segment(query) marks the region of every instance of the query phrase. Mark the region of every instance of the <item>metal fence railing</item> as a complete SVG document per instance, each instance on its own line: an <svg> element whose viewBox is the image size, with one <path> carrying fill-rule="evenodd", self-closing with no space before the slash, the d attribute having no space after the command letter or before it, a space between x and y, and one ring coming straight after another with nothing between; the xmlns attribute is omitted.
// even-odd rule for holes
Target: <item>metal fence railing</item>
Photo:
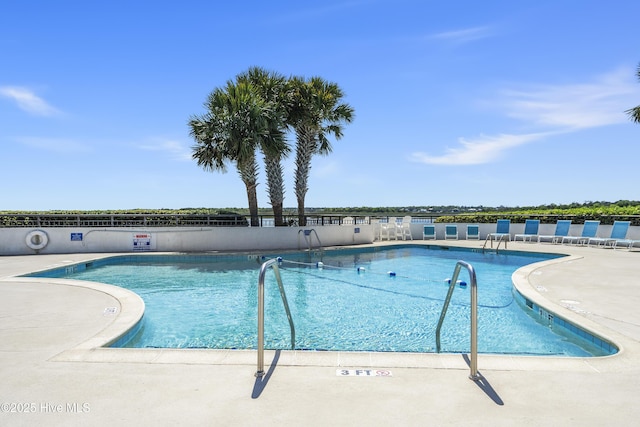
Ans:
<svg viewBox="0 0 640 427"><path fill-rule="evenodd" d="M249 226L250 217L238 214L101 214L14 214L0 214L0 228L21 228L78 227L94 228L101 227L199 227L233 226L244 227ZM602 215L597 217L572 215L530 215L493 213L491 214L457 215L445 214L411 215L411 223L426 224L437 222L438 218L446 216L446 222L473 223L495 223L498 218L510 219L512 223L524 223L526 219L538 219L543 223L553 223L561 219L569 219L575 224L580 224L587 220L598 219L603 224L611 224L615 221L630 221L632 226L640 226L640 215ZM306 226L349 225L370 224L375 221L386 223L393 216L314 215L306 215ZM257 223L258 227L275 227L274 216L259 215ZM299 226L297 215L284 215L284 224L291 226ZM395 220L400 220L403 215L398 215Z"/></svg>

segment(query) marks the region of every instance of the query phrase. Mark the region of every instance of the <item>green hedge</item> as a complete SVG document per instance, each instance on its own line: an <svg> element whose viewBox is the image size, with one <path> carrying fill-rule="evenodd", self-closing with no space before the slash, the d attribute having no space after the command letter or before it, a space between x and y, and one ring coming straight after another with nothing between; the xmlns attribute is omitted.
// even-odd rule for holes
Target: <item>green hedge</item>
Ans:
<svg viewBox="0 0 640 427"><path fill-rule="evenodd" d="M614 221L631 221L632 225L636 226L640 225L640 215L613 215L606 213L591 212L589 213L584 212L579 214L536 214L532 213L528 214L518 213L482 214L445 215L437 218L435 222L444 223L494 223L499 219L509 219L513 223L524 223L526 219L539 219L542 224L554 224L561 219L567 219L576 224L581 224L588 220L598 220L603 224L613 224Z"/></svg>

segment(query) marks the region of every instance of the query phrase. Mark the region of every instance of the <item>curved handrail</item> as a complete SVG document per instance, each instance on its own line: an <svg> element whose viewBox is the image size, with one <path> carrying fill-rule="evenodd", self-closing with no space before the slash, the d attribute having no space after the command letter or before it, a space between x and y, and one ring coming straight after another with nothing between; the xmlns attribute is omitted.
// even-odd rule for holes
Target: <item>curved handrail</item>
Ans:
<svg viewBox="0 0 640 427"><path fill-rule="evenodd" d="M313 229L302 229L298 231L298 249L300 249L300 233L303 233L304 238L308 245L308 251L311 252L312 250L312 240L311 235L314 234L318 242L321 260L324 254L323 247L322 243L316 230L312 228Z"/></svg>
<svg viewBox="0 0 640 427"><path fill-rule="evenodd" d="M496 252L497 253L498 253L500 242L504 241L504 247L505 251L507 248L507 244L509 240L509 235L507 234L502 234L498 235L492 234L488 234L483 245L482 250L484 252L487 242L491 242L490 243L491 248L493 248L493 241L497 239Z"/></svg>
<svg viewBox="0 0 640 427"><path fill-rule="evenodd" d="M279 259L272 259L263 263L260 270L258 282L258 344L257 353L258 353L256 377L261 377L265 375L264 368L264 284L266 272L269 267L273 268L276 278L287 317L289 322L291 333L291 349L295 349L295 329L278 267L278 263Z"/></svg>
<svg viewBox="0 0 640 427"><path fill-rule="evenodd" d="M469 378L476 381L481 378L478 372L477 363L477 310L478 306L477 301L477 283L475 271L471 264L464 261L458 261L454 270L453 276L450 282L449 288L436 329L436 342L437 352L440 353L440 331L453 293L461 268L465 267L469 273L471 290L470 293L471 320L470 343L470 373Z"/></svg>

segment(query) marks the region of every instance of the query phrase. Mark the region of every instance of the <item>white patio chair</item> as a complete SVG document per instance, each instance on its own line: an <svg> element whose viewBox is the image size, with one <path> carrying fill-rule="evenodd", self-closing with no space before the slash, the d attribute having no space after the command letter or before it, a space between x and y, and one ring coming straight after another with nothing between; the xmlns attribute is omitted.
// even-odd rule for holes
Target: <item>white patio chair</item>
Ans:
<svg viewBox="0 0 640 427"><path fill-rule="evenodd" d="M389 240L393 237L394 241L398 239L398 228L397 221L396 217L389 217L387 223L381 223L381 240L385 239Z"/></svg>
<svg viewBox="0 0 640 427"><path fill-rule="evenodd" d="M412 217L410 216L404 216L402 222L399 226L399 230L400 236L403 240L407 240L407 237L409 240L413 240L410 226L411 224Z"/></svg>

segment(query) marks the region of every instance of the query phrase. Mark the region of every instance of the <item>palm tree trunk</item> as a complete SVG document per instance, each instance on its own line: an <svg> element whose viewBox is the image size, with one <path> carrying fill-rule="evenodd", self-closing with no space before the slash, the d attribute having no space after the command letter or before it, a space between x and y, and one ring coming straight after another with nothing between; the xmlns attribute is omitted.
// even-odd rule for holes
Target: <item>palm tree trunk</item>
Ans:
<svg viewBox="0 0 640 427"><path fill-rule="evenodd" d="M295 191L298 207L298 218L299 226L306 226L305 203L306 194L308 190L308 179L310 174L311 162L312 157L316 150L315 135L313 131L308 127L304 126L300 126L297 130L296 159L295 182Z"/></svg>
<svg viewBox="0 0 640 427"><path fill-rule="evenodd" d="M257 227L261 224L259 222L258 209L257 194L256 189L257 185L252 185L245 182L247 193L249 210L250 214L250 223L252 227Z"/></svg>
<svg viewBox="0 0 640 427"><path fill-rule="evenodd" d="M254 155L249 155L245 162L237 165L238 171L242 180L246 187L250 216L250 222L251 226L259 226L257 194L256 187L257 189L258 166Z"/></svg>
<svg viewBox="0 0 640 427"><path fill-rule="evenodd" d="M285 226L283 216L284 184L284 180L282 167L279 156L265 156L265 169L267 180L267 187L271 205L273 210L275 226Z"/></svg>
<svg viewBox="0 0 640 427"><path fill-rule="evenodd" d="M305 197L298 197L297 199L298 213L298 222L299 226L306 226L306 215L304 214L305 206Z"/></svg>
<svg viewBox="0 0 640 427"><path fill-rule="evenodd" d="M281 201L279 204L275 205L272 206L272 208L274 216L275 225L276 227L280 226L284 226L286 225L284 221L283 212L283 204Z"/></svg>

